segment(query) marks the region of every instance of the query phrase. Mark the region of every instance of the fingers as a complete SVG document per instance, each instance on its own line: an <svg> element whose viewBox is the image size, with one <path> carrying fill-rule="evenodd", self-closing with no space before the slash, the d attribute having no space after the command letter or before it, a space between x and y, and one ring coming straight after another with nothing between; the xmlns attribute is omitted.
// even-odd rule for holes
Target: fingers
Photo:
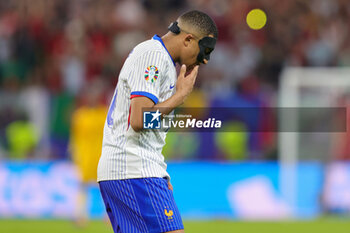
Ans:
<svg viewBox="0 0 350 233"><path fill-rule="evenodd" d="M191 79L192 79L193 83L195 82L198 72L199 67L197 64L197 67L196 65L188 76L185 77L187 77Z"/></svg>
<svg viewBox="0 0 350 233"><path fill-rule="evenodd" d="M192 75L193 74L195 78L197 76L199 67L197 64L192 71L191 74Z"/></svg>
<svg viewBox="0 0 350 233"><path fill-rule="evenodd" d="M184 77L186 72L186 66L184 63L181 67L179 77Z"/></svg>

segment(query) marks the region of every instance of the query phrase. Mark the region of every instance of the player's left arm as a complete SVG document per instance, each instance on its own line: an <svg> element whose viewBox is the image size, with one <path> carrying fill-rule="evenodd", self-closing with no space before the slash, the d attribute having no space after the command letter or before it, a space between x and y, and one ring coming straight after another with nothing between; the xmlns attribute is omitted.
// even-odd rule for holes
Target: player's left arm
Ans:
<svg viewBox="0 0 350 233"><path fill-rule="evenodd" d="M136 98L132 98L131 103L130 120L130 124L134 131L138 132L143 129L143 118L142 120L143 113L143 109L146 108L150 111L155 111L159 110L164 116L168 114L184 102L186 98L191 92L193 88L198 72L198 65L185 77L186 71L186 67L184 64L181 68L180 73L177 80L176 86L176 90L175 94L168 99L164 101L159 103L155 103L152 99L144 96L139 96Z"/></svg>

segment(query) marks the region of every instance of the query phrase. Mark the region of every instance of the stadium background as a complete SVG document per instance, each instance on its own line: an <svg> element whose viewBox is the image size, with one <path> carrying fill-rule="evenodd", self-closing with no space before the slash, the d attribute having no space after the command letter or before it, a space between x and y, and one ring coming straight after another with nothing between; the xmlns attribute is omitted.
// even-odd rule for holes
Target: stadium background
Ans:
<svg viewBox="0 0 350 233"><path fill-rule="evenodd" d="M83 229L76 229L71 221L76 211L79 176L74 163L74 150L92 151L84 145L84 141L90 142L91 149L100 140L98 136L99 128L91 129L90 125L96 125L96 119L103 119L116 84L119 71L132 46L157 34L164 35L168 24L186 10L193 9L203 10L214 18L219 29L219 41L208 65L201 67L194 91L184 105L190 107L274 107L278 105L282 71L287 67L345 67L350 65L350 3L345 0L315 0L311 1L291 0L233 0L171 0L159 1L153 0L103 1L81 0L72 1L64 0L13 0L0 2L0 227L0 232L44 232L48 229L56 229L61 232L111 232L110 226L103 223L104 209L96 186L91 185L88 190L88 214L93 221ZM291 203L281 190L280 177L281 167L277 132L273 132L277 123L272 119L274 114L266 113L263 118L251 118L232 122L235 133L169 133L164 154L169 163L169 169L174 187L174 194L189 232L272 232L289 231L347 232L350 227L348 222L350 209L350 151L348 134L336 135L343 141L332 152L311 160L307 156L298 158L296 173L297 180L296 199ZM267 24L263 29L256 31L249 29L244 18L252 8L261 8L267 13ZM83 123L78 130L74 126L74 121ZM89 112L95 112L94 117L84 117ZM90 136L85 129L95 132Z"/></svg>

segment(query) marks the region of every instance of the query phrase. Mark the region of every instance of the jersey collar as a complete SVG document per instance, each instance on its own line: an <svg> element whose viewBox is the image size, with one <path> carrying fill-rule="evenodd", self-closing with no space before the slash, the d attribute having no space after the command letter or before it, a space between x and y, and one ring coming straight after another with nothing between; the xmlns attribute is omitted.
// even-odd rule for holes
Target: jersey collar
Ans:
<svg viewBox="0 0 350 233"><path fill-rule="evenodd" d="M152 39L157 40L160 42L165 49L169 55L175 67L175 63L166 47L163 42L160 36L156 35L154 35Z"/></svg>

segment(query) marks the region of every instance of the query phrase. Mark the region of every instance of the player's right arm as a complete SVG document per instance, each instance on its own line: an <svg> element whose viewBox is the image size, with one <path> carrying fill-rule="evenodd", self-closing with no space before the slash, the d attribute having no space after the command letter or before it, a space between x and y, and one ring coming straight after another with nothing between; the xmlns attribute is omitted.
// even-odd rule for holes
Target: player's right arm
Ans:
<svg viewBox="0 0 350 233"><path fill-rule="evenodd" d="M131 100L130 117L130 125L134 131L138 132L142 130L143 126L143 122L142 115L143 117L142 109L147 108L152 111L153 109L154 111L158 110L163 114L168 114L174 109L183 103L188 95L190 94L193 88L198 72L198 65L185 77L186 71L186 66L182 65L180 72L178 76L176 86L176 90L175 94L168 99L160 103L155 103L149 98L141 96L141 97L134 98Z"/></svg>

